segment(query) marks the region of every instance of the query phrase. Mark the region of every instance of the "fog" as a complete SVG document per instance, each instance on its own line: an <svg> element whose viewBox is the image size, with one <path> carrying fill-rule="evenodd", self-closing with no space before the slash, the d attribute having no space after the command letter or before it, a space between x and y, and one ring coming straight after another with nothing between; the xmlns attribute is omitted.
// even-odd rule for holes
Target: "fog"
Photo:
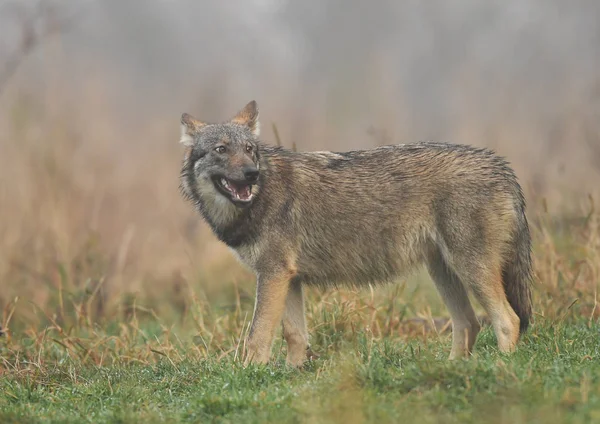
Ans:
<svg viewBox="0 0 600 424"><path fill-rule="evenodd" d="M296 142L302 148L357 148L372 145L366 130L372 126L388 131L393 142L433 139L488 145L511 155L532 155L530 165L552 174L550 161L586 161L577 165L593 170L598 162L598 137L600 46L600 3L593 1L562 2L557 0L431 1L314 1L236 0L228 1L140 0L89 1L56 4L56 14L76 17L60 38L62 48L58 55L43 42L34 58L29 58L11 84L26 92L29 78L42 83L54 69L76 93L92 78L102 78L107 102L119 131L131 132L131 124L170 116L175 129L180 114L185 110L207 120L225 120L252 98L258 100L264 123L276 122L285 140ZM266 124L265 140L272 141L270 126ZM148 142L165 143L169 141L155 139ZM70 100L85 105L85 99ZM569 164L562 163L565 173Z"/></svg>

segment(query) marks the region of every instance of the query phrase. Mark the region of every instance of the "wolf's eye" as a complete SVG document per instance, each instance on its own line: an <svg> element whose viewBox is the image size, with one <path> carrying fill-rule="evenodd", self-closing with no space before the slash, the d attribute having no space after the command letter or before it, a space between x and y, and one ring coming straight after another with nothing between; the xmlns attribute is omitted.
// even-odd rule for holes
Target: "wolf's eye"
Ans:
<svg viewBox="0 0 600 424"><path fill-rule="evenodd" d="M247 145L246 147L246 151L249 153L250 153L254 150L253 149L252 145Z"/></svg>
<svg viewBox="0 0 600 424"><path fill-rule="evenodd" d="M226 148L223 146L219 146L215 148L215 151L219 153L224 153L226 152Z"/></svg>

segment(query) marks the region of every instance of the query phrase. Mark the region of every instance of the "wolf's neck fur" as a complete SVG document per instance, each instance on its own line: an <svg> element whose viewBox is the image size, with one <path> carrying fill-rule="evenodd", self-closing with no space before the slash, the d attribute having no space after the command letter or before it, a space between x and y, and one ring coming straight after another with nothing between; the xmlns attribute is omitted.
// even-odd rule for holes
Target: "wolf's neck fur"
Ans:
<svg viewBox="0 0 600 424"><path fill-rule="evenodd" d="M219 193L215 191L214 187L204 188L199 187L198 191L200 203L200 211L207 222L215 229L222 229L229 226L235 222L243 212L243 210L236 206L229 200Z"/></svg>

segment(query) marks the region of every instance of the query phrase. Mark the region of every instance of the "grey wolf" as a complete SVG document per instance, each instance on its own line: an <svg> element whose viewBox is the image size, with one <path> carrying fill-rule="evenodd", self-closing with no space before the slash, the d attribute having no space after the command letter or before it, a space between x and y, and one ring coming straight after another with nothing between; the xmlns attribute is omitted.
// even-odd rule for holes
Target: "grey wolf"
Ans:
<svg viewBox="0 0 600 424"><path fill-rule="evenodd" d="M470 289L489 317L501 352L513 352L521 333L527 329L532 312L530 287L532 278L531 243L522 190L508 162L488 149L443 143L423 142L344 152L294 152L281 147L268 146L259 139L259 114L256 102L252 101L228 122L214 124L202 122L185 113L181 119L181 138L185 151L180 178L180 189L210 226L216 236L233 250L244 264L254 271L257 277L256 299L253 318L246 345L245 363L268 363L275 331L281 322L288 347L287 363L298 367L306 361L309 341L304 311L303 287L312 285L335 286L346 284L357 286L391 281L422 264L426 266L451 316L453 332L450 359L469 356L480 327L468 297Z"/></svg>

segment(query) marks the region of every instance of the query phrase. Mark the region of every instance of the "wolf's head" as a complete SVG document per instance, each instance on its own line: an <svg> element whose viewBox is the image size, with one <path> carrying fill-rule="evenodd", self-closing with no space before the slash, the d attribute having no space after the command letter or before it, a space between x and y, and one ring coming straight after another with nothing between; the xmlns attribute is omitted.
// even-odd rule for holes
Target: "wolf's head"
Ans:
<svg viewBox="0 0 600 424"><path fill-rule="evenodd" d="M223 198L240 208L248 207L256 196L260 169L259 162L258 137L259 133L258 108L255 101L251 101L230 121L218 124L210 124L199 121L188 114L183 114L181 118L181 137L180 142L186 146L186 150L182 175L182 187L185 194L197 202L208 201L221 203Z"/></svg>

